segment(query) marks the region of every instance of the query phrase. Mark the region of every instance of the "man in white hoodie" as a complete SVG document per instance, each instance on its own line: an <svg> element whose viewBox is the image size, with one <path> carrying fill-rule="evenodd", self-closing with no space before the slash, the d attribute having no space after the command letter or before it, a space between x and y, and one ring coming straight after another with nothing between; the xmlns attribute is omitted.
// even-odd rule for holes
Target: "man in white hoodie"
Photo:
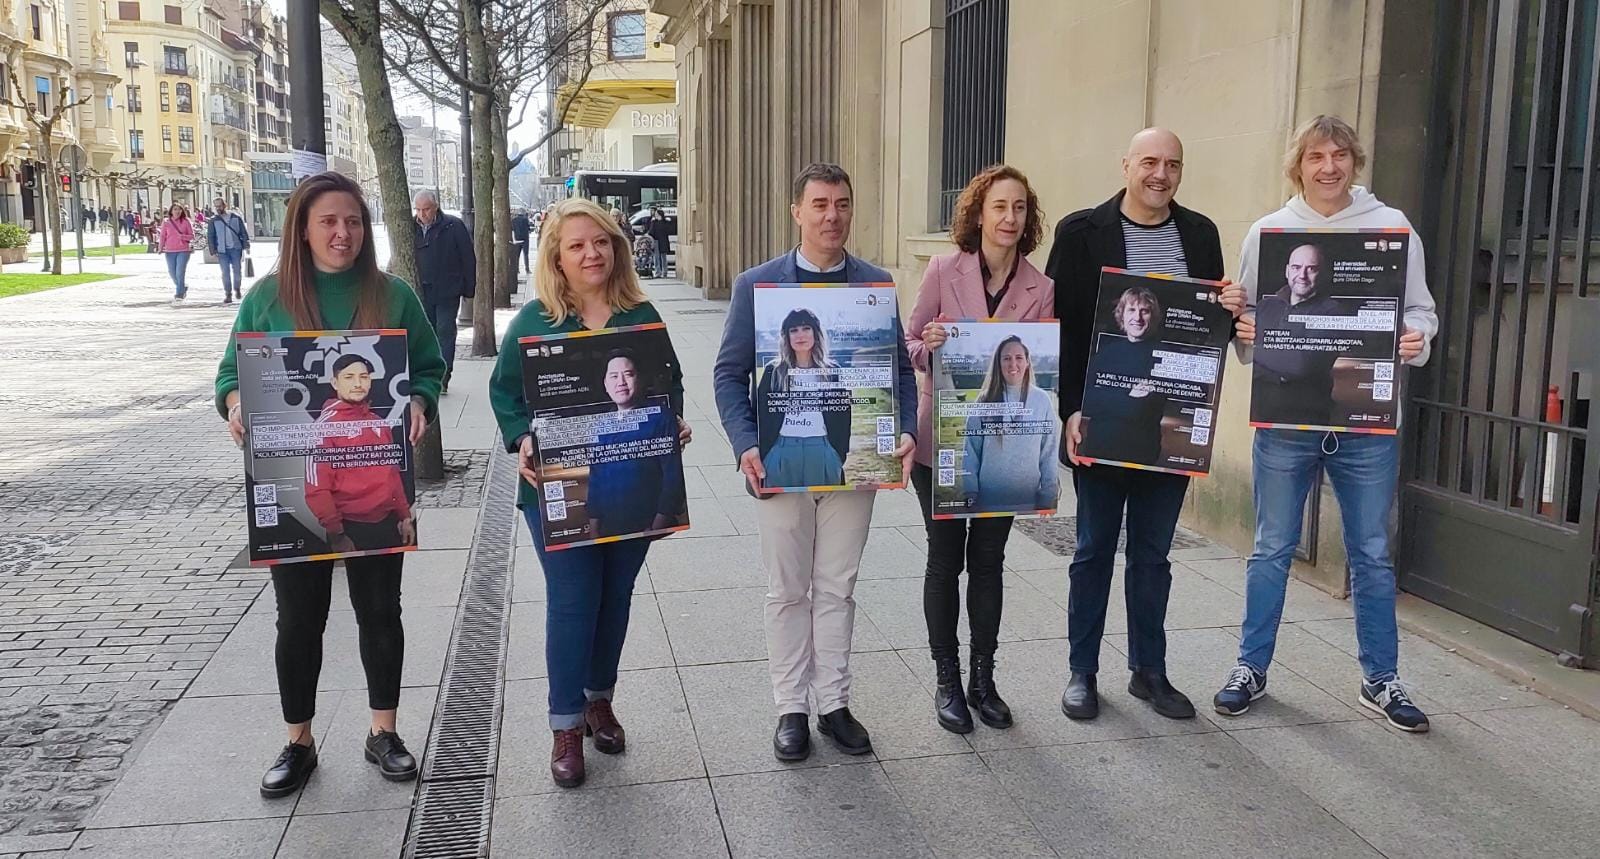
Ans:
<svg viewBox="0 0 1600 859"><path fill-rule="evenodd" d="M1383 715L1391 726L1410 732L1428 731L1429 722L1398 681L1398 635L1395 613L1396 584L1387 528L1399 471L1398 436L1275 429L1256 430L1253 453L1256 542L1246 569L1246 601L1238 663L1213 701L1215 711L1224 715L1241 715L1265 692L1267 670L1273 655L1293 553L1300 539L1303 506L1319 467L1325 469L1339 503L1343 520L1362 679L1359 703ZM1412 228L1404 213L1385 205L1352 181L1366 160L1355 130L1340 118L1323 115L1298 128L1285 162L1285 174L1300 192L1281 209L1255 222L1244 240L1239 278L1247 307L1236 323L1236 346L1242 361L1249 362L1254 341L1259 275L1259 238L1262 228ZM1439 321L1426 283L1423 250L1413 230L1409 244L1404 319L1398 354L1407 365L1424 365Z"/></svg>

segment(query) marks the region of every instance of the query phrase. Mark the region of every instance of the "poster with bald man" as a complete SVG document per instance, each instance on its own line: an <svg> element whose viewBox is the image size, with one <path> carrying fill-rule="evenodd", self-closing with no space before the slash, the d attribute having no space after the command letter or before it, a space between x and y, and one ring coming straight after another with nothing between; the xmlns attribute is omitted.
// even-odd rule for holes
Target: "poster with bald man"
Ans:
<svg viewBox="0 0 1600 859"><path fill-rule="evenodd" d="M264 565L409 551L417 546L412 459L409 443L410 387L406 331L402 329L234 334L242 412L247 433L246 478L250 563Z"/></svg>
<svg viewBox="0 0 1600 859"><path fill-rule="evenodd" d="M1400 417L1398 342L1402 328L1409 231L1402 229L1326 230L1276 228L1261 230L1259 294L1256 305L1257 336L1252 361L1253 382L1250 422L1255 427L1394 434Z"/></svg>
<svg viewBox="0 0 1600 859"><path fill-rule="evenodd" d="M1144 274L1109 267L1102 269L1092 350L1085 379L1079 459L1096 465L1126 467L1195 476L1208 475L1212 461L1213 434L1224 365L1223 356L1232 328L1232 316L1219 302L1221 283L1161 274Z"/></svg>

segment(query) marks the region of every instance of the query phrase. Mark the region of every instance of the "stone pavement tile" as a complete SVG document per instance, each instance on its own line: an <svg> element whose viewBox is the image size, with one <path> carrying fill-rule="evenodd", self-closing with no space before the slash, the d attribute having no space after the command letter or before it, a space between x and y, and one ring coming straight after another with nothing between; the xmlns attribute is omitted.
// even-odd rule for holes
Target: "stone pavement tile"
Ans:
<svg viewBox="0 0 1600 859"><path fill-rule="evenodd" d="M1237 660L1238 638L1225 628L1168 631L1167 664L1169 680L1192 699L1201 718L1206 719L1225 730L1363 719L1363 713L1282 666L1270 672L1267 695L1252 703L1248 713L1238 717L1224 716L1215 712L1211 701ZM1126 635L1106 636L1106 642L1126 655L1128 645ZM1102 682L1114 682L1125 689L1126 672L1118 671L1102 674Z"/></svg>
<svg viewBox="0 0 1600 859"><path fill-rule="evenodd" d="M815 729L815 718L811 719L812 754L807 761L795 763L778 762L773 755L772 738L778 719L773 699L767 665L765 659L758 661L682 667L678 669L706 769L712 776L836 765L871 760L871 756L853 757L840 752Z"/></svg>
<svg viewBox="0 0 1600 859"><path fill-rule="evenodd" d="M57 855L64 855L81 833L77 832L67 832L33 835L12 835L0 836L0 850L10 855L27 857Z"/></svg>
<svg viewBox="0 0 1600 859"><path fill-rule="evenodd" d="M1245 594L1245 572L1246 560L1242 558L1224 558L1220 559L1204 559L1181 562L1182 566L1207 578L1241 595Z"/></svg>
<svg viewBox="0 0 1600 859"><path fill-rule="evenodd" d="M979 751L1215 731L1216 727L1205 719L1171 720L1154 713L1148 704L1127 694L1123 658L1112 647L1102 651L1101 710L1098 719L1081 723L1065 718L1060 709L1060 697L1067 678L1067 643L1065 639L1002 643L997 659L997 682L1015 717L1014 727L1004 730L989 730L980 725L967 739ZM931 672L931 665L916 657L917 671Z"/></svg>
<svg viewBox="0 0 1600 859"><path fill-rule="evenodd" d="M714 497L749 497L745 478L734 466L730 453L724 461L716 464L701 466L697 469L709 486Z"/></svg>
<svg viewBox="0 0 1600 859"><path fill-rule="evenodd" d="M871 527L912 527L920 529L924 528L924 519L915 493L908 490L890 490L876 492Z"/></svg>
<svg viewBox="0 0 1600 859"><path fill-rule="evenodd" d="M682 461L684 466L722 466L730 463L731 455L726 444L719 441L717 434L702 424L695 432L696 440L682 450ZM703 420L710 421L709 416Z"/></svg>
<svg viewBox="0 0 1600 859"><path fill-rule="evenodd" d="M1368 718L1377 718L1356 703L1362 674L1356 658L1308 631L1302 623L1285 623L1280 625L1272 665L1269 669L1268 697L1274 695L1277 674L1286 670L1300 677ZM1236 637L1241 633L1238 627L1227 630ZM1219 674L1215 682L1220 685L1224 676ZM1402 669L1405 654L1402 650Z"/></svg>
<svg viewBox="0 0 1600 859"><path fill-rule="evenodd" d="M620 857L659 857L663 859L700 859L728 855L711 790L705 779L665 783L632 785L593 790L571 790L548 794L498 799L494 807L490 856L508 859L537 856L616 858Z"/></svg>
<svg viewBox="0 0 1600 859"><path fill-rule="evenodd" d="M185 699L176 703L89 825L94 829L288 816L294 808L295 798L265 799L259 793L260 778L285 743L285 729L277 694ZM319 748L324 742L339 700L338 692L321 692L316 700L322 717L314 725Z"/></svg>
<svg viewBox="0 0 1600 859"><path fill-rule="evenodd" d="M1019 579L1026 582L1064 611L1068 605L1070 582L1065 566L1057 569L1023 570L1006 570L1007 579ZM1111 618L1107 616L1107 632L1113 631L1110 626ZM1125 631L1125 622L1114 631Z"/></svg>
<svg viewBox="0 0 1600 859"><path fill-rule="evenodd" d="M468 557L467 551L419 551L407 553L404 563L402 583L402 612L408 613L414 610L431 607L455 607L458 603ZM340 571L336 570L332 578L330 610L350 610L351 606L348 590L348 578Z"/></svg>
<svg viewBox="0 0 1600 859"><path fill-rule="evenodd" d="M711 485L704 476L701 467L688 466L684 468L686 498L691 499L714 497Z"/></svg>
<svg viewBox="0 0 1600 859"><path fill-rule="evenodd" d="M1052 552L1020 531L1014 528L1007 541L1004 564L1007 570L1052 570L1064 573L1071 561L1070 557L1056 555Z"/></svg>
<svg viewBox="0 0 1600 859"><path fill-rule="evenodd" d="M403 846L411 809L407 807L389 810L324 814L306 814L298 810L288 825L275 859L318 859L398 856Z"/></svg>
<svg viewBox="0 0 1600 859"><path fill-rule="evenodd" d="M1051 846L1062 855L1136 856L1166 855L1252 857L1379 857L1356 834L1250 755L1226 734L1152 738L1037 749L986 752L983 757L1002 785L1017 800Z"/></svg>
<svg viewBox="0 0 1600 859"><path fill-rule="evenodd" d="M1165 628L1171 630L1239 626L1243 608L1243 597L1201 576L1174 564ZM1126 567L1118 566L1115 570L1107 610L1106 631L1127 632L1125 589Z"/></svg>
<svg viewBox="0 0 1600 859"><path fill-rule="evenodd" d="M418 523L418 537L419 549L470 549L478 523L478 508L435 508L421 510Z"/></svg>
<svg viewBox="0 0 1600 859"><path fill-rule="evenodd" d="M767 655L764 628L764 605L766 590L764 586L730 589L659 594L657 597L675 661L678 666L756 660L765 661Z"/></svg>
<svg viewBox="0 0 1600 859"><path fill-rule="evenodd" d="M1552 784L1593 782L1600 769L1600 722L1586 717L1576 711L1560 707L1535 707L1476 712L1462 715L1468 720L1489 732L1519 752L1533 767L1548 773ZM1591 801L1600 800L1591 789L1585 796Z"/></svg>
<svg viewBox="0 0 1600 859"><path fill-rule="evenodd" d="M705 500L717 505L733 524L737 532L742 535L758 535L757 505L764 502L748 496L723 496Z"/></svg>
<svg viewBox="0 0 1600 859"><path fill-rule="evenodd" d="M1193 548L1175 548L1170 552L1169 557L1173 562L1186 563L1190 561L1235 558L1241 557L1240 552L1221 543L1210 543L1206 545Z"/></svg>
<svg viewBox="0 0 1600 859"><path fill-rule="evenodd" d="M1284 622L1346 618L1353 617L1353 608L1349 601L1336 598L1307 583L1291 578L1286 589L1283 617ZM1189 561L1179 565L1187 570L1195 572L1241 596L1245 595L1245 558L1225 558ZM1179 573L1175 567L1175 576Z"/></svg>
<svg viewBox="0 0 1600 859"><path fill-rule="evenodd" d="M1065 610L1020 575L1013 573L1005 576L1001 622L1001 640L1026 640L1059 638L1067 635L1067 615ZM964 600L966 583L962 581L961 586Z"/></svg>
<svg viewBox="0 0 1600 859"><path fill-rule="evenodd" d="M1056 855L1021 809L976 754L886 761L882 766L935 856L963 859L975 855L1018 857L1052 857Z"/></svg>
<svg viewBox="0 0 1600 859"><path fill-rule="evenodd" d="M655 595L635 592L631 603L629 626L620 664L621 670L666 667L674 664ZM546 677L545 648L546 603L513 603L512 617L506 673L507 681Z"/></svg>
<svg viewBox="0 0 1600 859"><path fill-rule="evenodd" d="M193 696L243 695L277 690L276 673L272 655L276 633L273 616L257 614L247 615L222 644L186 694ZM402 671L402 686L436 686L439 682L456 611L454 607L424 607L402 612L406 638L406 657ZM356 618L345 602L345 610L330 610L324 641L324 661L318 687L323 690L366 689L366 681L358 653L358 640Z"/></svg>
<svg viewBox="0 0 1600 859"><path fill-rule="evenodd" d="M1502 678L1491 671L1418 636L1401 631L1400 638L1400 676L1412 691L1414 700L1426 713L1461 713L1505 708L1535 706L1555 706L1554 702L1524 687ZM1356 652L1354 620L1308 621L1297 625L1353 657ZM1353 686L1349 695L1356 696Z"/></svg>
<svg viewBox="0 0 1600 859"><path fill-rule="evenodd" d="M614 705L615 711L627 734L627 749L617 756L596 752L591 741L585 740L586 783L578 790L706 777L706 773L677 673L670 668L620 672ZM553 734L548 725L548 685L545 679L506 683L506 712L509 717L502 722L496 795L501 797L560 792L548 773Z"/></svg>
<svg viewBox="0 0 1600 859"><path fill-rule="evenodd" d="M662 541L651 547L647 560L651 570L653 583L662 592L694 591L720 588L765 587L766 578L758 536L692 536L692 531L682 538Z"/></svg>
<svg viewBox="0 0 1600 859"><path fill-rule="evenodd" d="M858 765L716 777L711 782L732 856L805 856L922 857L932 853L891 781L877 762L867 762Z"/></svg>
<svg viewBox="0 0 1600 859"><path fill-rule="evenodd" d="M919 578L858 580L855 591L858 626L864 614L894 649L926 647L928 643L927 624L923 606L923 580ZM961 642L970 642L970 631L964 609L958 619L957 636ZM1002 628L1002 639L1009 639ZM961 586L964 595L965 583L964 577Z"/></svg>
<svg viewBox="0 0 1600 859"><path fill-rule="evenodd" d="M1474 857L1594 855L1594 821L1600 818L1600 795L1593 790L1594 770L1552 769L1546 757L1529 757L1524 746L1459 716L1431 716L1431 734L1407 735L1371 721L1266 729L1232 734L1248 751L1388 855ZM1581 750L1586 740L1591 760L1595 731L1586 732L1543 737L1544 748ZM1498 718L1516 721L1531 710L1517 710Z"/></svg>
<svg viewBox="0 0 1600 859"><path fill-rule="evenodd" d="M859 580L898 578L921 578L925 575L926 565L925 543L912 541L906 538L900 529L891 527L875 527L870 529L859 569Z"/></svg>
<svg viewBox="0 0 1600 859"><path fill-rule="evenodd" d="M332 721L319 745L319 767L303 790L294 810L295 815L320 814L410 808L415 795L417 782L391 782L382 778L376 766L364 758L364 738L370 730L370 711L366 691L344 691L332 716ZM397 729L421 767L425 761L431 723L438 692L435 686L403 689L397 719Z"/></svg>
<svg viewBox="0 0 1600 859"><path fill-rule="evenodd" d="M661 542L693 538L719 536L734 536L740 533L719 502L719 498L694 499L689 505L690 529L670 535Z"/></svg>
<svg viewBox="0 0 1600 859"><path fill-rule="evenodd" d="M118 857L160 856L166 859L274 859L289 820L281 818L237 820L171 825L142 826L84 831L73 846L73 853L94 856Z"/></svg>
<svg viewBox="0 0 1600 859"><path fill-rule="evenodd" d="M938 725L932 714L930 693L897 653L893 652L857 653L851 659L852 676L850 710L870 732L875 756L882 760L971 753L972 748L963 737L945 730ZM829 742L819 734L814 740Z"/></svg>

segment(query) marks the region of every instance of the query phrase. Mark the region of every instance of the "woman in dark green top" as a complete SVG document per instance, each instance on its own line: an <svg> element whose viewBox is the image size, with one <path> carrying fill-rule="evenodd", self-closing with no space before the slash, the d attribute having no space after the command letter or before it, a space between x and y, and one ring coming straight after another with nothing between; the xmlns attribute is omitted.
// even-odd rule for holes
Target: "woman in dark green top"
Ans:
<svg viewBox="0 0 1600 859"><path fill-rule="evenodd" d="M529 432L531 415L525 398L519 338L660 322L660 316L642 291L633 270L628 242L614 220L591 200L571 199L556 204L543 221L534 276L538 300L524 306L510 324L490 384L490 401L508 450L519 455L523 480L518 497L547 581L546 658L549 681L549 720L553 731L552 776L558 786L573 787L584 781L583 737L592 733L597 751L612 755L624 750L626 736L611 707L635 581L651 541L632 539L547 552L543 542L534 441ZM688 444L691 433L682 419L682 374L675 360L669 400L679 427L680 444Z"/></svg>
<svg viewBox="0 0 1600 859"><path fill-rule="evenodd" d="M445 368L437 339L414 292L402 281L380 272L371 241L371 215L357 184L331 171L302 181L288 201L278 265L243 298L234 327L234 333L399 328L407 330L412 417L410 442L415 443L434 414ZM277 798L295 793L318 764L311 728L322 657L322 636L330 606L331 560L275 565L271 574L278 609L275 657L283 713L290 740L261 781L262 795ZM372 717L363 752L387 780L402 781L416 777L417 764L395 731L404 643L400 614L401 553L346 558L348 589L359 627L360 651L366 675ZM236 442L243 445L245 435L232 339L216 375L216 402Z"/></svg>

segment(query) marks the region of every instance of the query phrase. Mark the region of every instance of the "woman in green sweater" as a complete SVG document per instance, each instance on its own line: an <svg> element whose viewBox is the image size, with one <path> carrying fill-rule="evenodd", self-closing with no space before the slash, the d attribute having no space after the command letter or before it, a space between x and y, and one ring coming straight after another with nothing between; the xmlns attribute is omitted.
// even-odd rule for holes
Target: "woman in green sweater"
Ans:
<svg viewBox="0 0 1600 859"><path fill-rule="evenodd" d="M436 337L414 292L402 281L380 271L371 241L371 214L356 183L339 174L327 172L303 180L288 200L278 265L243 298L234 327L234 333L401 328L407 331L412 417L409 442L415 443L434 414L445 368ZM262 779L261 794L270 797L288 796L298 790L318 764L311 728L322 657L322 637L330 606L331 560L274 565L272 579L277 605L276 668L289 741ZM400 599L403 553L346 558L348 590L359 627L360 652L367 679L371 722L363 752L387 780L400 781L415 778L418 765L395 730L404 646ZM236 443L243 445L245 437L234 352L229 341L216 380L216 403Z"/></svg>
<svg viewBox="0 0 1600 859"><path fill-rule="evenodd" d="M490 401L508 451L518 453L523 479L518 498L547 582L545 656L549 681L549 719L553 733L552 776L557 786L575 787L584 780L583 738L592 734L597 752L615 754L625 750L625 734L611 707L626 631L635 579L644 561L651 540L639 538L547 552L543 543L534 437L530 434L531 414L524 393L520 338L661 322L661 318L640 287L631 263L630 247L617 223L592 200L571 199L555 204L542 224L535 273L536 300L525 305L509 325L490 383ZM683 402L682 373L674 356L670 403L678 424L680 445L688 444L691 432L681 417Z"/></svg>

